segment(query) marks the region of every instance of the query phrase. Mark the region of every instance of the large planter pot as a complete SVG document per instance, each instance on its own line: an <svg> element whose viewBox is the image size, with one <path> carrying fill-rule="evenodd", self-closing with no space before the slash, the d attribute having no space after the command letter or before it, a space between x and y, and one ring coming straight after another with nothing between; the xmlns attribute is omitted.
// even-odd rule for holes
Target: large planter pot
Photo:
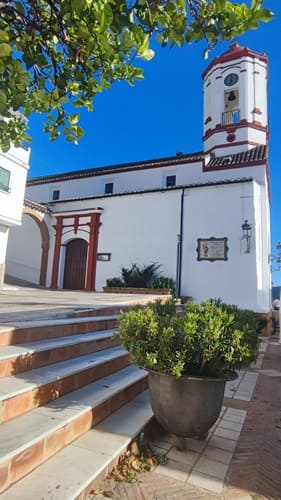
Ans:
<svg viewBox="0 0 281 500"><path fill-rule="evenodd" d="M156 372L150 371L149 375L150 397L152 409L157 420L164 429L177 436L186 437L195 437L204 438L219 416L223 402L226 379L192 377L180 378Z"/></svg>

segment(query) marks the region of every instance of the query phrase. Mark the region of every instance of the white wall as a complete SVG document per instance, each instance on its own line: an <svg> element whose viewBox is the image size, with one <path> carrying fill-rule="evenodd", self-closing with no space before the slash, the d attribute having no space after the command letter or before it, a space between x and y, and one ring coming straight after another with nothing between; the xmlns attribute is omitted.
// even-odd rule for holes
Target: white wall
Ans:
<svg viewBox="0 0 281 500"><path fill-rule="evenodd" d="M195 301L211 298L220 298L229 303L234 303L241 307L253 309L260 311L268 311L270 307L267 298L257 296L259 264L256 268L256 261L255 234L251 242L251 252L247 254L241 251L241 225L246 218L253 227L255 223L254 200L254 192L252 183L204 188L187 191L185 198L185 212L183 242L182 295L191 295ZM211 238L209 237L228 238L228 261L197 261L197 238Z"/></svg>
<svg viewBox="0 0 281 500"><path fill-rule="evenodd" d="M258 311L268 311L270 307L268 280L268 267L264 258L264 248L261 254L262 235L267 223L267 208L262 219L258 207L262 206L261 193L264 198L264 186L255 185L251 182L185 189L184 203L182 273L182 283L181 294L185 296L190 295L197 301L218 297L229 303L234 303L241 307L254 309ZM161 274L171 277L175 280L177 263L177 236L180 231L180 214L181 190L162 193L152 193L100 199L100 205L103 209L99 235L98 252L111 254L110 262L97 262L96 289L101 291L108 277L120 276L121 266L129 267L135 262L141 266L156 262L161 264ZM197 261L197 238L228 238L228 261ZM242 231L241 226L246 218L252 226L251 253L245 254L241 243ZM90 209L90 201L77 202L75 208L80 211ZM67 210L71 203L59 204L60 210ZM261 233L258 227L257 220L260 220ZM76 236L69 234L69 239Z"/></svg>
<svg viewBox="0 0 281 500"><path fill-rule="evenodd" d="M4 154L0 150L0 166L6 169L10 172L10 186L9 193L0 189L0 223L10 226L15 225L19 225L21 222L22 209L24 196L26 179L27 174L29 157L29 150L25 150L22 148L12 148L9 152Z"/></svg>
<svg viewBox="0 0 281 500"><path fill-rule="evenodd" d="M41 247L41 236L39 228L35 221L29 216L24 214L22 220L22 226L16 227L12 227L10 230L7 249L6 266L6 273L10 276L22 279L35 284L39 284L41 260L41 256L42 252Z"/></svg>

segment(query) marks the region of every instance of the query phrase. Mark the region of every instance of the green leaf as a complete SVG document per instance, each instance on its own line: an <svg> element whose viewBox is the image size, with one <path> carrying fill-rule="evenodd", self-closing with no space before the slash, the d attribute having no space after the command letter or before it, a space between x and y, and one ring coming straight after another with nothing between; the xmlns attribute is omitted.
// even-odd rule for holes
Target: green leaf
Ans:
<svg viewBox="0 0 281 500"><path fill-rule="evenodd" d="M7 97L4 91L0 90L0 112L4 114L6 112L7 108Z"/></svg>
<svg viewBox="0 0 281 500"><path fill-rule="evenodd" d="M6 43L0 43L0 57L7 57L11 55L12 49L10 45Z"/></svg>
<svg viewBox="0 0 281 500"><path fill-rule="evenodd" d="M6 31L0 30L0 42L5 42L9 40L9 36L8 33L4 32Z"/></svg>

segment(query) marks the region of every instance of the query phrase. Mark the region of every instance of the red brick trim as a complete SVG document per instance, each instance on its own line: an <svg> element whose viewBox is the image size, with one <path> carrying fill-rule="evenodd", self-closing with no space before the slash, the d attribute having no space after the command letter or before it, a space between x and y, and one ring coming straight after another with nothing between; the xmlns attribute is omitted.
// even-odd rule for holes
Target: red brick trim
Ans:
<svg viewBox="0 0 281 500"><path fill-rule="evenodd" d="M267 132L268 128L265 126L261 125L261 123L256 121L252 122L249 122L245 120L241 120L241 122L239 123L225 125L219 124L216 125L214 129L208 129L203 137L203 141L204 141L216 133L225 131L228 133L234 132L238 129L248 127L246 128L251 128L255 130L259 130L263 132Z"/></svg>
<svg viewBox="0 0 281 500"><path fill-rule="evenodd" d="M216 145L206 151L206 154L208 154L217 149L226 148L232 147L233 149L234 144L221 143L221 144ZM235 146L246 145L250 145L255 147L262 146L261 144L254 141L238 141L240 142L235 142ZM233 153L231 154L236 154L234 153Z"/></svg>
<svg viewBox="0 0 281 500"><path fill-rule="evenodd" d="M91 290L95 290L96 269L97 255L98 239L100 220L100 213L91 214L91 220L89 224L90 228L90 233L88 251L88 261L87 268L86 285L85 289L89 291Z"/></svg>

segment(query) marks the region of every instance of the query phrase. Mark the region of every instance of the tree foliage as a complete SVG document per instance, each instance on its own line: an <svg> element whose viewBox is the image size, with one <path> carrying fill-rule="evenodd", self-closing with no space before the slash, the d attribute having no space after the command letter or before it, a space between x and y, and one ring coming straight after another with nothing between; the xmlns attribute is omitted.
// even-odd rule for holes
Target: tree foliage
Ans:
<svg viewBox="0 0 281 500"><path fill-rule="evenodd" d="M249 29L256 29L260 21L269 21L273 14L263 6L263 0L252 0L250 6L227 0L9 0L0 0L0 117L0 148L7 151L11 142L18 146L23 140L28 140L26 118L33 112L46 114L45 130L53 141L62 131L68 141L77 142L84 132L79 125L79 107L92 111L95 96L112 85L118 79L133 85L136 79L143 79L143 71L136 63L138 57L146 61L152 59L154 53L150 46L153 34L162 46L188 43L205 39L207 51L221 40L229 40Z"/></svg>

